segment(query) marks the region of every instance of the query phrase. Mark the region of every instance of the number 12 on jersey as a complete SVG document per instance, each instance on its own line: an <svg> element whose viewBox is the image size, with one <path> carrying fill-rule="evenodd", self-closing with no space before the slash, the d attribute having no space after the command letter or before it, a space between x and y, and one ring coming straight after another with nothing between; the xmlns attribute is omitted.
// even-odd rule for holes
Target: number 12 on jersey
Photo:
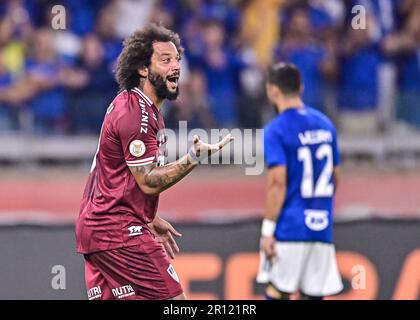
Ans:
<svg viewBox="0 0 420 320"><path fill-rule="evenodd" d="M327 144L322 144L315 150L315 159L321 161L326 158L325 164L317 181L314 182L313 158L312 156L311 149L307 146L298 147L298 160L303 162L303 171L301 185L301 194L302 198L327 197L331 197L334 192L334 187L330 180L333 173L333 154L331 145Z"/></svg>

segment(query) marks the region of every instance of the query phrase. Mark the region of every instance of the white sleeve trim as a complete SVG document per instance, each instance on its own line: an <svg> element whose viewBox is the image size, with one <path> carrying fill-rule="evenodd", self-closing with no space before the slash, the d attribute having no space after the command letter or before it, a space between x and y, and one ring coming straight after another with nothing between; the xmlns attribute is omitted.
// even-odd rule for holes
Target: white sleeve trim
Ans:
<svg viewBox="0 0 420 320"><path fill-rule="evenodd" d="M136 164L141 163L148 162L154 159L156 157L150 157L146 158L137 160L127 160L126 163L129 164Z"/></svg>
<svg viewBox="0 0 420 320"><path fill-rule="evenodd" d="M138 166L142 166L146 165L153 164L153 161L151 161L149 162L138 163L132 164L127 163L127 166L132 167Z"/></svg>

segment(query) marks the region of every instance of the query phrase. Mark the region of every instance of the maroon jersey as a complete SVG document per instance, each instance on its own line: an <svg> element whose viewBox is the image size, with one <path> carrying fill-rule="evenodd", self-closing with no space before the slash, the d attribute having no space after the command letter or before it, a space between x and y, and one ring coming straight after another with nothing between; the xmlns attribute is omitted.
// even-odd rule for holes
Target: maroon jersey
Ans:
<svg viewBox="0 0 420 320"><path fill-rule="evenodd" d="M129 170L129 166L141 166L150 164L163 165L166 139L164 132L164 121L158 109L144 93L136 88L129 91L123 91L116 97L107 110L102 127L98 146L84 193L79 215L76 224L76 232L77 252L82 253L89 253L99 251L115 249L139 244L140 237L151 237L147 226L155 217L158 204L159 196L145 195L138 186L133 175Z"/></svg>

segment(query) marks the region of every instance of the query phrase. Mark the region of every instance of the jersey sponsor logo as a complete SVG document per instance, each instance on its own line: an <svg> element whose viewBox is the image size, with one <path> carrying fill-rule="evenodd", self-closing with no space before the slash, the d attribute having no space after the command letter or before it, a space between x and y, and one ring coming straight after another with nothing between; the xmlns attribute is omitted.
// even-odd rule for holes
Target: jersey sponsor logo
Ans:
<svg viewBox="0 0 420 320"><path fill-rule="evenodd" d="M91 300L97 299L101 298L102 294L100 286L96 286L96 287L91 288L88 290L87 291L88 299Z"/></svg>
<svg viewBox="0 0 420 320"><path fill-rule="evenodd" d="M131 226L129 227L128 228L128 229L130 232L129 236L134 236L143 234L142 233L142 226Z"/></svg>
<svg viewBox="0 0 420 320"><path fill-rule="evenodd" d="M120 299L122 299L129 296L135 295L135 292L131 285L127 285L112 289L112 292L115 298Z"/></svg>
<svg viewBox="0 0 420 320"><path fill-rule="evenodd" d="M167 270L168 274L177 282L179 283L179 279L177 274L173 266L170 264Z"/></svg>
<svg viewBox="0 0 420 320"><path fill-rule="evenodd" d="M322 210L306 210L304 211L305 217L305 223L308 228L314 231L321 231L327 228L329 224L328 213L328 211Z"/></svg>
<svg viewBox="0 0 420 320"><path fill-rule="evenodd" d="M326 143L331 143L333 139L332 137L332 133L330 131L319 129L321 130L309 130L302 132L301 131L298 135L299 139L302 145L308 145Z"/></svg>
<svg viewBox="0 0 420 320"><path fill-rule="evenodd" d="M141 100L139 100L140 105L141 109L141 121L140 132L143 133L147 133L148 129L149 114L148 113L146 109L145 103Z"/></svg>
<svg viewBox="0 0 420 320"><path fill-rule="evenodd" d="M139 157L141 156L146 152L146 148L144 142L140 140L135 140L130 143L129 150L132 156Z"/></svg>
<svg viewBox="0 0 420 320"><path fill-rule="evenodd" d="M106 114L108 114L112 112L115 106L112 102L107 109L106 112Z"/></svg>

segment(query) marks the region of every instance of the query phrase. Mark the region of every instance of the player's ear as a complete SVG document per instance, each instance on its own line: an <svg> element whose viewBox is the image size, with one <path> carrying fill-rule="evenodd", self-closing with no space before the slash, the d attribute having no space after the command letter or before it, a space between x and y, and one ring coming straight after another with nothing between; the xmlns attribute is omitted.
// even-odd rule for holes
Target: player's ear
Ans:
<svg viewBox="0 0 420 320"><path fill-rule="evenodd" d="M267 96L271 99L271 98L273 94L273 88L274 86L268 82L266 82L266 92Z"/></svg>
<svg viewBox="0 0 420 320"><path fill-rule="evenodd" d="M279 87L278 87L275 85L271 85L271 94L274 99L276 99L281 93L282 95L282 92Z"/></svg>
<svg viewBox="0 0 420 320"><path fill-rule="evenodd" d="M300 95L302 95L304 90L304 86L302 83L300 86L300 90L299 88Z"/></svg>
<svg viewBox="0 0 420 320"><path fill-rule="evenodd" d="M137 69L138 73L141 76L139 77L146 78L147 78L148 74L148 69L145 65L144 67Z"/></svg>

